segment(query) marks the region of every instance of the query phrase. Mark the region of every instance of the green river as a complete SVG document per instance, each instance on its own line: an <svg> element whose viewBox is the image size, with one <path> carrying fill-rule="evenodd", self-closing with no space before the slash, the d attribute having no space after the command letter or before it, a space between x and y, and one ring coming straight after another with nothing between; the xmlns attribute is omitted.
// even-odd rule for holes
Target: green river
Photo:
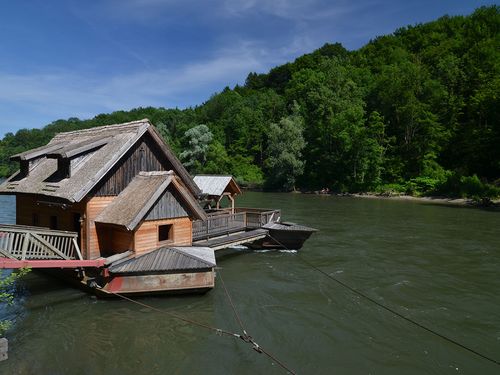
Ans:
<svg viewBox="0 0 500 375"><path fill-rule="evenodd" d="M293 194L249 193L238 199L239 206L281 208L285 219L317 228L321 231L311 237L300 251L246 251L242 249L218 259L222 275L248 332L255 340L298 374L500 374L499 366L424 330L360 297L309 266L304 260L405 316L495 360L500 361L500 213L477 209L441 206L418 202ZM286 374L284 370L241 340L219 335L123 300L101 300L32 271L20 284L15 307L0 307L0 317L14 319L14 326L7 334L9 341L9 360L0 363L0 374L70 375L75 374ZM238 332L238 326L219 279L215 289L204 295L140 298L141 302L214 326ZM15 206L12 197L0 196L0 223L13 222Z"/></svg>

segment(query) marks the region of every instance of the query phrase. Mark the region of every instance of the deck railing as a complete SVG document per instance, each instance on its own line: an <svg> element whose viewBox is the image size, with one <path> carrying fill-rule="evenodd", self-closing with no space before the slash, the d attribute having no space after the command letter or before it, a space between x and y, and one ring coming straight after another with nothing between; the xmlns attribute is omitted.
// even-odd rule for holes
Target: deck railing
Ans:
<svg viewBox="0 0 500 375"><path fill-rule="evenodd" d="M235 213L231 213L230 210L214 210L208 214L208 219L203 221L199 220L193 222L193 240L209 239L210 238L248 229L252 229L259 228L268 223L280 221L281 211L277 210L246 208L236 208Z"/></svg>
<svg viewBox="0 0 500 375"><path fill-rule="evenodd" d="M246 220L245 213L237 213L233 214L229 213L216 213L218 214L209 215L207 220L199 220L193 222L193 240L207 239L215 236L227 234L246 229Z"/></svg>
<svg viewBox="0 0 500 375"><path fill-rule="evenodd" d="M64 259L68 260L77 259L82 259L81 253L77 242L78 234L75 232L52 230L45 228L17 225L10 225L0 224L0 256L18 260L37 259Z"/></svg>

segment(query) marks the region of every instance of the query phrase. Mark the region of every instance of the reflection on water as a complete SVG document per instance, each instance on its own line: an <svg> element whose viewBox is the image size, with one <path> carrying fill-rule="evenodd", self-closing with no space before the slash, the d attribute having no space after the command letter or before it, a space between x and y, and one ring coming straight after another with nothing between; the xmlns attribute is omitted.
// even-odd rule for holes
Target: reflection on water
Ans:
<svg viewBox="0 0 500 375"><path fill-rule="evenodd" d="M282 207L284 218L320 229L299 252L246 251L219 259L219 265L242 318L253 338L301 374L497 374L499 368L401 320L353 295L303 263L304 258L374 298L426 325L494 358L500 357L500 281L498 277L500 262L499 234L500 214L479 210L434 206L410 202L283 194L246 193L239 202L241 206ZM121 300L100 300L38 274L32 273L22 283L21 304L9 313L16 318L15 327L9 333L10 359L0 364L0 373L12 374L283 374L282 370L240 340L217 336L208 331L173 320L167 316ZM141 298L144 303L235 332L238 328L219 282L214 290L202 296ZM0 195L2 222L13 221L14 202Z"/></svg>

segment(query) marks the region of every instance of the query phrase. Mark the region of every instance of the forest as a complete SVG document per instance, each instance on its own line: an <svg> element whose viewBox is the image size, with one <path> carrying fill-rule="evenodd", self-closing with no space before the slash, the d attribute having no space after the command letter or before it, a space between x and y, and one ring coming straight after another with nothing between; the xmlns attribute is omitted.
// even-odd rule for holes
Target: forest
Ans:
<svg viewBox="0 0 500 375"><path fill-rule="evenodd" d="M47 143L55 133L149 118L187 167L191 173L232 174L243 186L285 191L297 190L310 191L326 188L336 192L392 192L416 195L443 195L453 197L499 197L500 190L500 6L480 7L469 16L444 16L435 21L401 28L389 35L377 37L358 50L350 51L338 43L328 44L291 62L274 68L265 74L249 73L244 84L225 88L198 106L184 109L173 109L149 107L98 115L85 121L75 118L55 121L40 129L24 129L6 135L0 142L0 176L9 176L18 166L9 161L9 156Z"/></svg>

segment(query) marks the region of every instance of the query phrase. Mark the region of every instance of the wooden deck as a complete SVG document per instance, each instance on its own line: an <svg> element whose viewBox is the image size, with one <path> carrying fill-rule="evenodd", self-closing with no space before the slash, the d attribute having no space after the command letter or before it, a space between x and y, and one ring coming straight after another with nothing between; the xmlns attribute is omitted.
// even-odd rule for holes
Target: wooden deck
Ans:
<svg viewBox="0 0 500 375"><path fill-rule="evenodd" d="M193 241L203 240L207 240L211 238L229 234L246 230L247 225L246 214L242 212L233 214L225 211L210 214L209 215L207 220L198 220L193 222L192 233Z"/></svg>
<svg viewBox="0 0 500 375"><path fill-rule="evenodd" d="M240 232L213 238L206 240L195 241L192 246L209 247L215 250L220 250L228 247L250 243L255 241L267 237L268 231L264 229L256 229L248 231Z"/></svg>
<svg viewBox="0 0 500 375"><path fill-rule="evenodd" d="M46 228L18 225L8 225L0 224L0 255L9 259L24 260L32 260L37 259L50 260L61 259L68 260L83 259L77 242L78 234L75 232L52 230Z"/></svg>
<svg viewBox="0 0 500 375"><path fill-rule="evenodd" d="M264 225L280 221L282 211L278 210L247 208L235 208L234 213L229 209L213 210L207 213L208 217L207 220L198 220L193 222L193 231L192 233L193 241L206 240L211 238L243 231L260 228Z"/></svg>
<svg viewBox="0 0 500 375"><path fill-rule="evenodd" d="M83 259L77 242L78 234L74 232L70 232L55 230L51 230L46 228L17 225L8 225L0 224L0 269L6 268L11 269L28 267L33 268L68 268L91 267L100 267L104 265L104 259L88 260Z"/></svg>

